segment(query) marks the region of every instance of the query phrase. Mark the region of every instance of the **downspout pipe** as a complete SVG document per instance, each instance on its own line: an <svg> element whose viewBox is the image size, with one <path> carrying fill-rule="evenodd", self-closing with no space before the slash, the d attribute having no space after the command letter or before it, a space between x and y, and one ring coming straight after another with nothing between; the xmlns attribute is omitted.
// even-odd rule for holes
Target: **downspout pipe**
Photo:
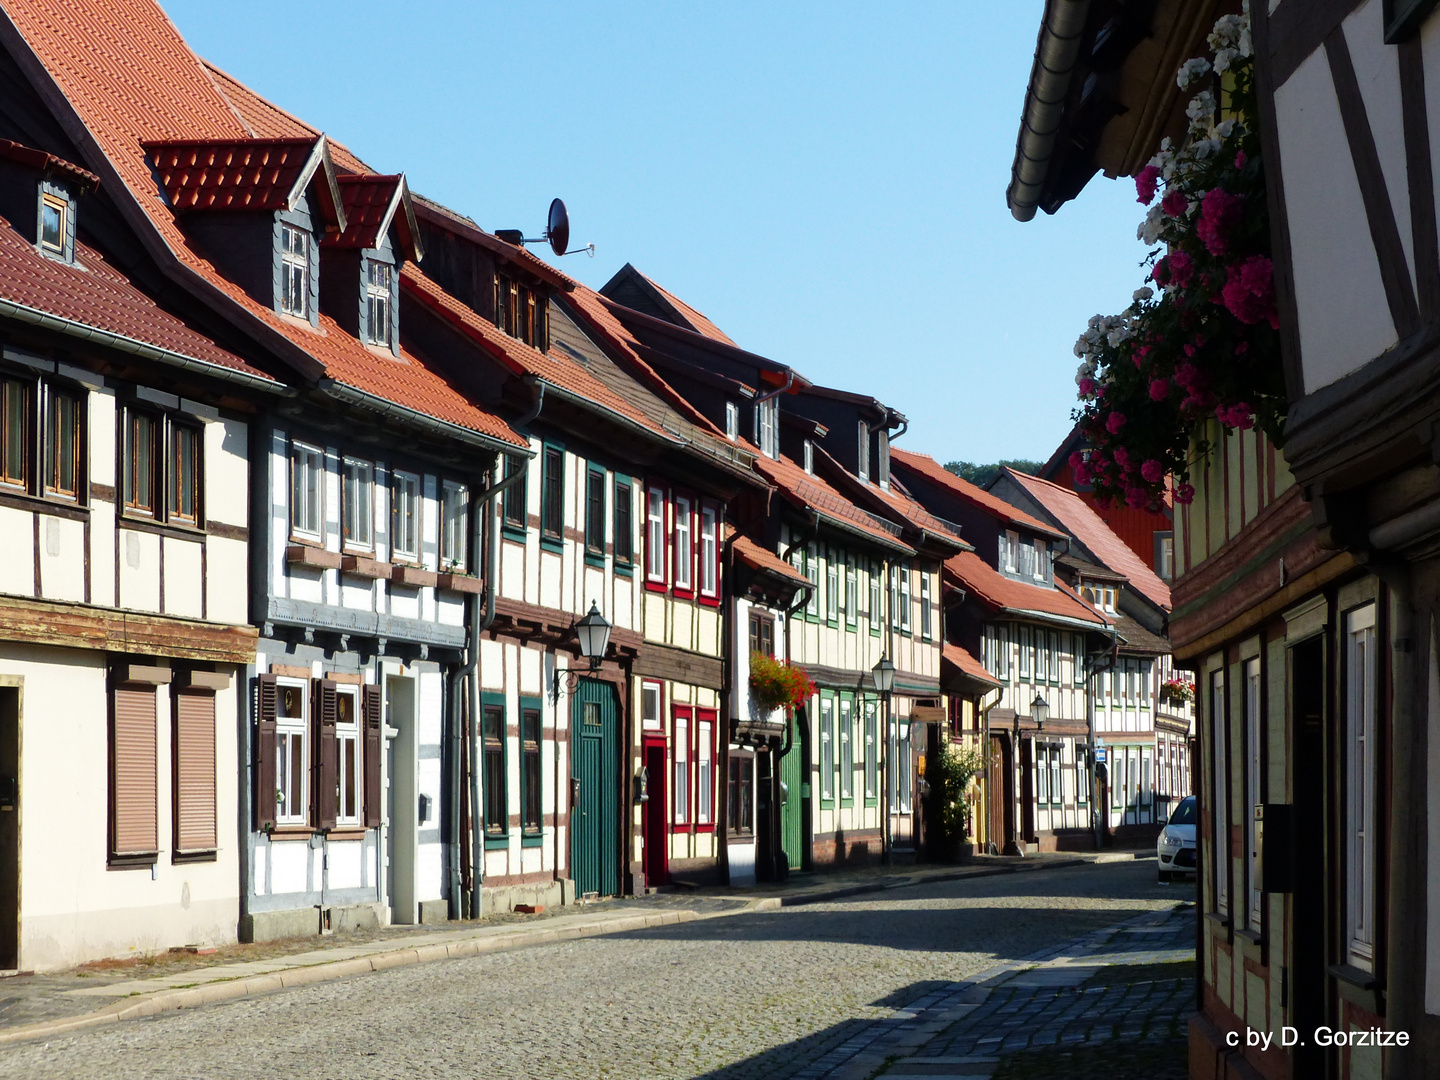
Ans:
<svg viewBox="0 0 1440 1080"><path fill-rule="evenodd" d="M758 396L752 399L752 404L757 406L776 397L789 391L793 385L795 378L795 374L792 369L787 372L786 382L781 386Z"/></svg>
<svg viewBox="0 0 1440 1080"><path fill-rule="evenodd" d="M479 707L478 662L482 634L494 623L500 543L493 527L487 533L483 526L484 516L490 512L498 497L525 478L525 469L521 467L508 477L489 487L480 496L472 516L474 540L472 550L483 547L486 570L485 604L482 616L479 596L471 595L469 607L470 634L465 662L453 677L451 699L451 757L450 780L453 793L450 838L452 852L458 853L460 844L459 797L462 779L459 773L459 741L462 736L459 712L460 695L468 683L468 717L464 725L463 736L473 748ZM472 752L470 781L472 874L474 879L468 907L469 918L480 918L482 906L481 885L483 879L483 836L477 822L481 804L480 772ZM450 919L460 918L461 886L457 853L450 860ZM536 402L525 415L517 420L515 426L525 427L538 416L544 400L544 384L528 375L525 380L536 392ZM499 455L502 461L512 460L522 467L532 455L517 452Z"/></svg>
<svg viewBox="0 0 1440 1080"><path fill-rule="evenodd" d="M1090 6L1090 0L1048 0L1036 49L1012 171L1012 179L1006 195L1011 214L1018 221L1025 222L1034 218L1062 122L1065 102L1078 56Z"/></svg>

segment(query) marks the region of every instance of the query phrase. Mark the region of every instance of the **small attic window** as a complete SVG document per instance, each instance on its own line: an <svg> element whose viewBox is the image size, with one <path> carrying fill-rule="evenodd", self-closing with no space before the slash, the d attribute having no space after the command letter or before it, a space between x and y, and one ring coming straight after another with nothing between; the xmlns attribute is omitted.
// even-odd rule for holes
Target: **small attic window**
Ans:
<svg viewBox="0 0 1440 1080"><path fill-rule="evenodd" d="M813 441L809 439L805 439L803 445L803 464L805 473L814 475L814 446Z"/></svg>
<svg viewBox="0 0 1440 1080"><path fill-rule="evenodd" d="M40 198L38 210L38 246L43 253L67 262L73 261L74 241L73 202L64 190L49 183L42 183L40 187Z"/></svg>
<svg viewBox="0 0 1440 1080"><path fill-rule="evenodd" d="M366 311L366 339L372 344L388 347L392 346L392 312L393 266L376 259L367 259L365 265Z"/></svg>
<svg viewBox="0 0 1440 1080"><path fill-rule="evenodd" d="M725 433L728 438L733 441L737 439L739 434L739 409L736 403L731 401L725 401Z"/></svg>
<svg viewBox="0 0 1440 1080"><path fill-rule="evenodd" d="M280 311L304 319L310 319L310 236L306 231L296 226L285 224L281 226L281 280Z"/></svg>

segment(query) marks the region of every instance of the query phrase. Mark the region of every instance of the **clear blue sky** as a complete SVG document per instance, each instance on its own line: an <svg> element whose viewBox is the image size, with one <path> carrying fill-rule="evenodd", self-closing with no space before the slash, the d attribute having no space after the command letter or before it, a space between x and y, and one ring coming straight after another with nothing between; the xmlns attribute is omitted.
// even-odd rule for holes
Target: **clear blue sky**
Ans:
<svg viewBox="0 0 1440 1080"><path fill-rule="evenodd" d="M912 425L901 445L946 459L1046 458L1069 429L1074 397L1072 344L1091 314L1122 310L1142 278L1135 230L1142 213L1130 182L1098 179L1057 215L1021 225L1003 202L1043 2L849 3L480 3L445 0L320 2L161 0L197 52L348 146L379 170L407 172L412 188L466 212L487 229L518 227L538 236L550 198L560 195L570 208L573 245L594 241L598 256L559 259L564 271L597 288L627 261L703 311L744 347L793 365L813 381L872 394L907 413Z"/></svg>

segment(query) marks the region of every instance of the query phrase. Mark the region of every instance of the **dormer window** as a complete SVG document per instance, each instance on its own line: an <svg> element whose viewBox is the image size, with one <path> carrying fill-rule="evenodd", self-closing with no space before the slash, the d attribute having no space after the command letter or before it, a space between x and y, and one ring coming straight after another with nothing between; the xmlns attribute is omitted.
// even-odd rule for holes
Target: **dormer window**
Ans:
<svg viewBox="0 0 1440 1080"><path fill-rule="evenodd" d="M287 224L281 226L281 281L280 310L285 313L308 320L310 313L310 235L301 228Z"/></svg>
<svg viewBox="0 0 1440 1080"><path fill-rule="evenodd" d="M739 437L739 409L735 402L725 401L725 431L726 437L733 441Z"/></svg>
<svg viewBox="0 0 1440 1080"><path fill-rule="evenodd" d="M549 339L548 324L548 301L546 297L505 276L496 274L494 280L494 321L497 328L543 352L548 350Z"/></svg>
<svg viewBox="0 0 1440 1080"><path fill-rule="evenodd" d="M67 262L73 262L74 240L73 201L65 190L47 181L40 184L38 215L38 246L41 252L53 258Z"/></svg>
<svg viewBox="0 0 1440 1080"><path fill-rule="evenodd" d="M803 465L805 473L814 475L814 446L813 441L809 439L805 439L803 445Z"/></svg>
<svg viewBox="0 0 1440 1080"><path fill-rule="evenodd" d="M778 417L778 402L774 397L756 404L755 409L755 439L760 451L768 457L775 459L778 455L777 439Z"/></svg>
<svg viewBox="0 0 1440 1080"><path fill-rule="evenodd" d="M388 347L392 345L392 306L393 266L376 259L369 259L365 265L366 315L367 322L366 333L367 340L372 344Z"/></svg>
<svg viewBox="0 0 1440 1080"><path fill-rule="evenodd" d="M888 432L883 429L878 432L877 441L878 445L877 478L880 487L885 490L889 490L890 472L890 464L888 438Z"/></svg>
<svg viewBox="0 0 1440 1080"><path fill-rule="evenodd" d="M863 421L859 421L857 433L857 475L860 480L868 482L870 475L870 469L869 465L870 431L868 425Z"/></svg>

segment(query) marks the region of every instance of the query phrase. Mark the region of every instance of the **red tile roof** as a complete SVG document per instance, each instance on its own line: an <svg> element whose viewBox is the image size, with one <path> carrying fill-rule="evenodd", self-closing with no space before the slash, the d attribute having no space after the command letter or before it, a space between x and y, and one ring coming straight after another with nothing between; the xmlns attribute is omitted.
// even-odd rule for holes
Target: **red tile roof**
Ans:
<svg viewBox="0 0 1440 1080"><path fill-rule="evenodd" d="M1065 534L1012 506L995 496L948 471L933 458L926 455L892 448L890 452L892 465L899 465L909 469L932 483L943 487L982 511L996 518L1057 539L1063 539Z"/></svg>
<svg viewBox="0 0 1440 1080"><path fill-rule="evenodd" d="M745 536L738 536L734 541L733 547L737 557L754 569L767 571L786 579L792 583L807 586L811 583L805 576L777 555Z"/></svg>
<svg viewBox="0 0 1440 1080"><path fill-rule="evenodd" d="M276 139L176 140L147 141L142 144L172 207L178 210L249 210L272 211L290 208L301 184L313 170L318 139L314 137Z"/></svg>
<svg viewBox="0 0 1440 1080"><path fill-rule="evenodd" d="M943 644L942 659L957 668L963 674L972 679L991 686L998 686L1002 685L999 679L990 674L980 661L967 650L957 645L947 642Z"/></svg>
<svg viewBox="0 0 1440 1080"><path fill-rule="evenodd" d="M322 242L328 246L370 248L378 247L385 233L394 223L400 235L404 257L418 261L419 255L417 230L404 175L367 175L338 175L337 182L345 214L346 228L339 234L327 234Z"/></svg>
<svg viewBox="0 0 1440 1080"><path fill-rule="evenodd" d="M88 162L109 185L112 174L121 183L108 189L119 200L123 190L145 214L182 271L200 286L196 291L213 302L223 296L240 322L302 370L313 375L316 361L325 377L416 412L519 447L527 444L502 421L474 404L405 351L399 358L371 349L322 314L317 331L252 299L190 246L173 213L157 195L150 161L140 144L180 139L218 142L253 138L249 127L158 6L150 0L10 0L5 12L93 138L103 158Z"/></svg>
<svg viewBox="0 0 1440 1080"><path fill-rule="evenodd" d="M689 328L711 339L736 347L736 343L705 315L673 294L648 276L641 274L644 279L661 294L676 310L679 315L689 324Z"/></svg>
<svg viewBox="0 0 1440 1080"><path fill-rule="evenodd" d="M915 550L900 539L901 528L857 506L820 477L806 473L802 467L783 455L777 460L759 453L758 449L751 447L756 453L756 469L779 488L794 504L817 512L832 523L861 533L887 546L913 555Z"/></svg>
<svg viewBox="0 0 1440 1080"><path fill-rule="evenodd" d="M0 299L57 317L267 381L275 380L160 308L90 247L77 240L74 266L45 256L0 218Z"/></svg>
<svg viewBox="0 0 1440 1080"><path fill-rule="evenodd" d="M1054 589L1015 580L1002 575L973 552L964 552L947 560L944 567L971 595L997 610L1032 613L1055 616L1103 627L1110 625L1110 620L1090 607L1071 590L1058 581Z"/></svg>
<svg viewBox="0 0 1440 1080"><path fill-rule="evenodd" d="M815 449L817 460L823 461L829 466L830 474L844 476L848 486L864 491L865 496L885 507L891 516L933 535L958 547L968 548L972 547L963 536L959 526L934 515L892 482L887 489L860 480L849 473L825 450L817 445Z"/></svg>
<svg viewBox="0 0 1440 1080"><path fill-rule="evenodd" d="M100 179L95 174L55 155L7 139L0 139L0 157L26 165L40 171L58 171L66 174L83 188L92 190L100 185Z"/></svg>
<svg viewBox="0 0 1440 1080"><path fill-rule="evenodd" d="M313 137L320 135L320 131L264 98L230 75L202 58L202 64L221 94L229 103L253 136L258 138ZM371 173L376 172L343 145L327 138L333 161L337 169L350 173Z"/></svg>
<svg viewBox="0 0 1440 1080"><path fill-rule="evenodd" d="M1128 578L1130 586L1166 612L1171 608L1170 589L1099 516L1077 493L1045 480L1007 469L1007 475L1026 490L1104 565Z"/></svg>

